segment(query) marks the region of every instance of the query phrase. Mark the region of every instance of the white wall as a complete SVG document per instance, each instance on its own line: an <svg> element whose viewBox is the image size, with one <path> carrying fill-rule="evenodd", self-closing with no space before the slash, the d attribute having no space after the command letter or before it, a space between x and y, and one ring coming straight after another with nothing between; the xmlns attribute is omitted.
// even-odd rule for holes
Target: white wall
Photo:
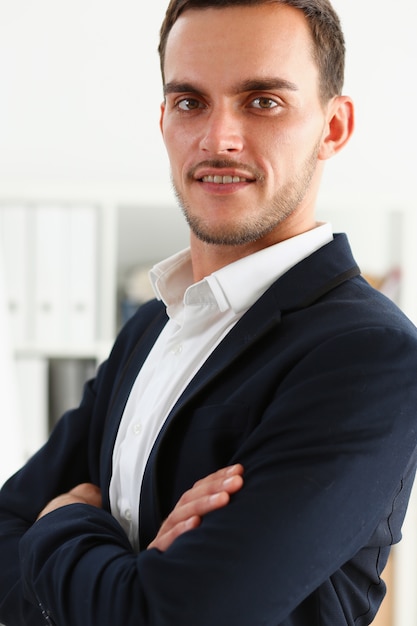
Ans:
<svg viewBox="0 0 417 626"><path fill-rule="evenodd" d="M164 10L165 1L154 0L146 6L145 17L142 3L132 0L15 0L0 0L0 139L0 181L41 180L45 181L94 182L151 180L157 181L165 177L165 158L158 130L159 104L162 98L156 50L159 24Z"/></svg>
<svg viewBox="0 0 417 626"><path fill-rule="evenodd" d="M333 0L343 22L348 49L345 91L354 98L356 105L356 132L350 146L329 165L325 182L326 188L337 194L342 190L352 191L353 186L358 192L408 196L414 197L414 178L417 163L415 101L417 90L415 78L415 64L417 57L413 0L401 0L395 3L390 0Z"/></svg>

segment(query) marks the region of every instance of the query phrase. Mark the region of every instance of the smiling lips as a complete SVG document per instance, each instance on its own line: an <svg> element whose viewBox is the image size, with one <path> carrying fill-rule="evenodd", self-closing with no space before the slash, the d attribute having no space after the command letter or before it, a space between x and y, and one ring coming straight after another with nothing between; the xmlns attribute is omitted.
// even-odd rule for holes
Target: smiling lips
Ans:
<svg viewBox="0 0 417 626"><path fill-rule="evenodd" d="M224 175L226 176L218 175L206 175L208 176L203 176L200 180L205 183L226 184L251 182L250 179L238 176Z"/></svg>
<svg viewBox="0 0 417 626"><path fill-rule="evenodd" d="M262 174L257 168L246 165L244 166L240 163L227 159L212 159L198 164L191 168L188 173L189 180L201 183L215 185L243 185L263 180Z"/></svg>

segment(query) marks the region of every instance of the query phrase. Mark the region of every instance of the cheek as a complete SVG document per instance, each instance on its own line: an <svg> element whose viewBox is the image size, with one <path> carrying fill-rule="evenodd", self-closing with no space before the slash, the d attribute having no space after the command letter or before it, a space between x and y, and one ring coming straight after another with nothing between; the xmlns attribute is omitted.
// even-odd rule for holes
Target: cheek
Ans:
<svg viewBox="0 0 417 626"><path fill-rule="evenodd" d="M320 139L322 130L320 126L312 120L303 120L302 122L288 126L279 133L275 135L271 133L264 144L263 149L263 154L264 158L269 160L269 164L273 170L277 170L283 174L292 172L303 164L307 158L311 155Z"/></svg>
<svg viewBox="0 0 417 626"><path fill-rule="evenodd" d="M277 167L284 167L287 159L290 154L300 150L300 139L304 136L305 141L305 131L301 131L296 124L289 126L288 123L277 123L275 124L267 124L255 129L251 129L251 133L247 134L246 149L256 155L262 161L274 169Z"/></svg>
<svg viewBox="0 0 417 626"><path fill-rule="evenodd" d="M171 167L181 167L182 162L190 152L190 139L184 131L177 126L167 123L163 127L163 137L166 149L171 163Z"/></svg>

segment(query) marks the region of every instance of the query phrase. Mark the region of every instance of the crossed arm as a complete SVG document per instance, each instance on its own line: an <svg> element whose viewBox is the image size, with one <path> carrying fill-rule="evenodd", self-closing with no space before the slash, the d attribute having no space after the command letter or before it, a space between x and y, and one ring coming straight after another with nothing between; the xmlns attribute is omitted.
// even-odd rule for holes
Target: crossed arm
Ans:
<svg viewBox="0 0 417 626"><path fill-rule="evenodd" d="M59 511L66 504L86 503L100 508L101 500L94 486L83 484L52 501L40 514L51 513L50 523L35 524L20 538L21 560L16 563L15 550L8 549L8 563L13 563L15 580L21 579L30 607L17 597L22 614L43 605L59 623L86 624L85 607L90 607L89 623L176 623L180 608L182 623L221 624L253 624L260 618L278 623L302 606L301 602L332 574L332 586L337 578L337 598L331 608L357 617L369 599L369 585L375 573L375 562L378 546L392 540L386 530L386 510L395 541L398 537L406 497L400 498L395 489L415 446L415 348L398 386L399 372L392 376L396 353L404 348L404 341L381 341L381 333L360 332L362 343L347 336L327 344L299 365L297 375L290 374L280 388L279 398L264 409L263 418L234 456L245 466L245 489L240 465L221 470L198 482L182 496L149 545L159 550L144 550L137 558L129 552L128 541L111 517L97 509L72 507L64 514ZM381 526L381 537L377 537L367 555L353 578L336 569L347 562L365 546L376 526ZM3 614L15 617L17 610L6 597ZM347 354L354 363L329 357L329 344L335 345L330 354ZM52 458L60 458L58 446L51 444ZM22 482L31 485L26 472L14 480ZM66 445L68 463L74 449ZM77 475L80 483L88 473L79 471ZM231 506L227 506L230 496L237 491ZM402 405L401 419L393 419ZM4 623L29 623L21 619ZM311 368L311 359L321 367ZM386 383L381 393L381 375ZM397 508L393 519L393 497ZM394 440L398 454L392 454ZM196 528L204 516L202 528ZM205 515L217 509L216 515Z"/></svg>
<svg viewBox="0 0 417 626"><path fill-rule="evenodd" d="M175 539L185 532L198 527L204 515L227 505L231 495L241 489L243 485L243 467L239 463L219 470L196 482L193 487L184 493L168 517L163 523L155 539L149 544L148 549L156 548L163 552L172 544ZM39 515L38 519L59 508L73 504L88 504L101 508L102 503L100 490L97 486L90 483L85 483L75 487L67 493L60 495L49 502Z"/></svg>

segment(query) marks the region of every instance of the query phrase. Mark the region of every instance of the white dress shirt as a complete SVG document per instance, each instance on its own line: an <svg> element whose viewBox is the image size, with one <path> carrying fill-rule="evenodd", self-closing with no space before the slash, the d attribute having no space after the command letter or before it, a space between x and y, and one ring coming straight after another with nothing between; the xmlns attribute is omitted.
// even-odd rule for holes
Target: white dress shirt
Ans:
<svg viewBox="0 0 417 626"><path fill-rule="evenodd" d="M169 413L184 390L211 353L241 317L273 283L276 279L297 263L333 239L331 225L323 223L314 229L243 258L215 272L197 283L193 283L190 252L185 250L156 265L149 274L157 297L166 304L169 319L150 352L134 383L121 420L113 453L113 468L109 494L112 513L125 530L134 549L139 551L138 536L140 490L147 460L159 432Z"/></svg>

